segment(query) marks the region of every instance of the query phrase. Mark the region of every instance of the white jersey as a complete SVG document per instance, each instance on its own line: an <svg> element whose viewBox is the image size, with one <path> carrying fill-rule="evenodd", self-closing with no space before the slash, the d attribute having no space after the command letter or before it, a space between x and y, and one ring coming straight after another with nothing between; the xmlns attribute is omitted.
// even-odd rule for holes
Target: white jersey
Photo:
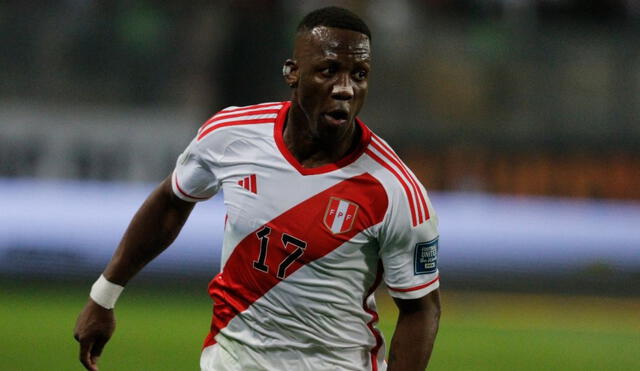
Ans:
<svg viewBox="0 0 640 371"><path fill-rule="evenodd" d="M383 278L392 297L407 299L422 297L438 287L437 251L438 245L437 219L424 188L388 145L357 119L362 135L358 148L339 162L314 168L304 168L284 145L282 134L290 102L276 102L244 107L230 107L219 112L204 124L177 162L172 181L174 193L184 200L194 202L208 199L222 188L227 209L220 272L210 283L209 291L215 303L210 335L205 340L203 355L212 347L223 347L227 358L239 363L239 369L354 370L386 370L383 336L375 326L378 320L373 292Z"/></svg>

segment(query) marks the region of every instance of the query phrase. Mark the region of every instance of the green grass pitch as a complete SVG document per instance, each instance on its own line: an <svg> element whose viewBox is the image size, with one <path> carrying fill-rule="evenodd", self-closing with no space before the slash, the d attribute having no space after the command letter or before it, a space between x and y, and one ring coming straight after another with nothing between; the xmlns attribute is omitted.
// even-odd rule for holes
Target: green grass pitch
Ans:
<svg viewBox="0 0 640 371"><path fill-rule="evenodd" d="M443 293L443 314L439 334L429 370L640 370L640 298L573 297L541 295L449 292L445 289ZM116 314L118 326L100 361L101 370L197 370L201 342L208 331L211 311L210 301L203 289L196 293L191 285L185 289L175 286L162 290L132 282L119 302ZM50 284L12 285L2 281L0 288L0 370L81 370L77 357L77 344L71 336L77 314L84 304L89 286ZM381 292L378 297L381 320L379 325L388 341L392 333L397 313L390 298Z"/></svg>

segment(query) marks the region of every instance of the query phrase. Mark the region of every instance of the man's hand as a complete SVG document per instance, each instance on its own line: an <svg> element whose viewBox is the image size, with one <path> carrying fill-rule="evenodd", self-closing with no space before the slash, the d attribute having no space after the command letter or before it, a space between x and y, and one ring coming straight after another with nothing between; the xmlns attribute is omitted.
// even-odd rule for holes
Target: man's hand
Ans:
<svg viewBox="0 0 640 371"><path fill-rule="evenodd" d="M79 358L81 362L87 370L95 371L98 370L97 363L104 347L112 335L115 329L115 318L113 309L106 309L95 303L93 300L89 299L83 310L78 317L74 331L74 337L80 344L80 349Z"/></svg>
<svg viewBox="0 0 640 371"><path fill-rule="evenodd" d="M106 279L113 283L123 286L149 262L169 246L177 236L192 210L195 204L184 201L173 194L171 183L171 178L167 177L151 194L140 208L133 218L122 239L118 248L103 273ZM112 309L107 310L90 299L78 317L74 331L74 337L80 344L80 360L87 370L97 371L97 361L102 351L115 329L115 317Z"/></svg>

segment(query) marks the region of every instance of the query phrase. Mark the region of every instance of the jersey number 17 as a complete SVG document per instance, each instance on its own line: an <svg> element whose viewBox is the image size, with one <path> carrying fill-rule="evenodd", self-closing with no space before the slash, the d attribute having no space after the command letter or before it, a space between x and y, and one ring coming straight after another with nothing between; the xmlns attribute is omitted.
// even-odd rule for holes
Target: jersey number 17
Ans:
<svg viewBox="0 0 640 371"><path fill-rule="evenodd" d="M279 263L276 276L280 279L284 279L286 276L286 269L304 254L307 243L286 233L283 233L281 238L284 249L286 250L289 244L297 247L290 253ZM257 260L253 261L253 267L258 270L268 274L270 268L266 264L267 252L269 245L269 235L271 232L271 228L265 226L256 233L256 235L260 241L260 252Z"/></svg>

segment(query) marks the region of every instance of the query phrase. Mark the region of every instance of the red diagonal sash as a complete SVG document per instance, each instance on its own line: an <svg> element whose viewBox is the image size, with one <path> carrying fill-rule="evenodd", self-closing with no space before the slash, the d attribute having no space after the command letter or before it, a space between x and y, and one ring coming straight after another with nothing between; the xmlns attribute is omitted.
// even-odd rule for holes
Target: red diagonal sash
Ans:
<svg viewBox="0 0 640 371"><path fill-rule="evenodd" d="M287 266L285 280L301 267L324 256L340 246L360 232L382 221L388 205L387 195L379 181L366 173L343 181L300 203L265 224L270 229L268 249L264 263L268 268L268 273L253 267L253 263L260 255L261 239L257 234L261 227L243 239L236 247L228 259L222 271L210 282L209 293L215 302L211 330L205 341L204 347L215 344L215 335L223 328L239 313L245 310L282 280L277 276L279 265L288 258L297 247L291 244L283 245L282 234L287 234L305 242L304 253ZM344 233L334 234L327 227L323 221L327 207L332 197L349 201L359 206L352 228Z"/></svg>

